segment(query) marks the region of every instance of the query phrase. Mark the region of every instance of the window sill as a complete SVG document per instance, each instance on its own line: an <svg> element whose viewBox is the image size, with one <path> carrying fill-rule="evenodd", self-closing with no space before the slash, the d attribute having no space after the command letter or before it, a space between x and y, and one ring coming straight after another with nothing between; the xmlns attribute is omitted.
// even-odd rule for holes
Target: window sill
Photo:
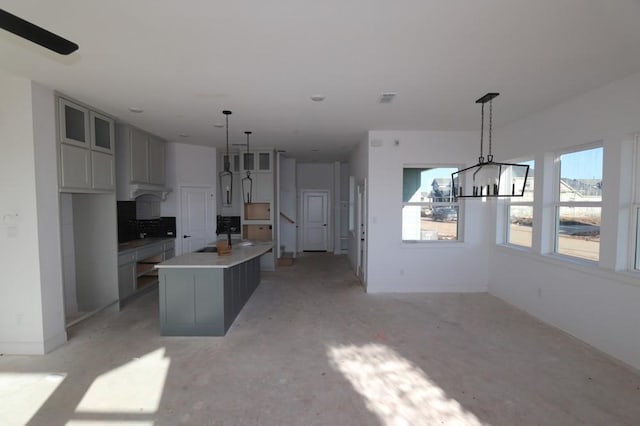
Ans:
<svg viewBox="0 0 640 426"><path fill-rule="evenodd" d="M405 249L440 248L444 248L446 247L451 248L456 247L458 248L467 246L464 241L456 240L403 240L401 243L401 248Z"/></svg>
<svg viewBox="0 0 640 426"><path fill-rule="evenodd" d="M528 257L534 260L560 267L570 269L584 274L598 277L607 280L613 280L633 287L640 288L640 272L624 270L625 271L617 271L601 268L597 262L585 260L557 254L543 254L537 253L532 250L515 246L503 244L497 244L493 247L501 253L509 254L515 256L523 256Z"/></svg>

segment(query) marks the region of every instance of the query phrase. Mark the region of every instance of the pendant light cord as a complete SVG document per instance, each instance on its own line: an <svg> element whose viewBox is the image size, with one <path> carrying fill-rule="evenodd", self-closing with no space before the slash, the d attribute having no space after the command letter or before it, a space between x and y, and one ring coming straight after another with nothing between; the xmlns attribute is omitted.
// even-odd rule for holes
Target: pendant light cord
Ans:
<svg viewBox="0 0 640 426"><path fill-rule="evenodd" d="M489 146L487 159L488 163L493 161L492 148L492 99L489 103Z"/></svg>
<svg viewBox="0 0 640 426"><path fill-rule="evenodd" d="M482 103L481 114L481 135L480 148L480 152L479 163L483 163L484 162L483 151L483 146L484 126L484 103Z"/></svg>
<svg viewBox="0 0 640 426"><path fill-rule="evenodd" d="M247 139L247 155L249 155L250 151L250 140L249 142L250 137L249 135L253 132L247 131L245 131L245 132ZM247 170L247 177L251 176L250 175L250 170Z"/></svg>

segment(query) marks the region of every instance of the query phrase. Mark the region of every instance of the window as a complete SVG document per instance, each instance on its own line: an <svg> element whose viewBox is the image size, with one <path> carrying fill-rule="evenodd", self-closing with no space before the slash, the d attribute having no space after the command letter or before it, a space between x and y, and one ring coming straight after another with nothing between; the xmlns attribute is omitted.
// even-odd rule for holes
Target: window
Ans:
<svg viewBox="0 0 640 426"><path fill-rule="evenodd" d="M557 181L556 204L555 253L593 261L599 261L602 191L603 147L597 147L566 153L559 156Z"/></svg>
<svg viewBox="0 0 640 426"><path fill-rule="evenodd" d="M402 207L402 241L459 240L458 221L459 217L459 205L451 192L451 174L459 168L443 167L434 168L428 167L412 168L403 168Z"/></svg>
<svg viewBox="0 0 640 426"><path fill-rule="evenodd" d="M507 244L531 248L532 244L533 211L534 193L534 178L535 174L534 167L534 160L517 163L529 166L529 170L523 197L516 197L507 199L505 203L506 209L506 236L505 240ZM524 176L511 176L515 180L524 179ZM518 168L512 169L517 172Z"/></svg>

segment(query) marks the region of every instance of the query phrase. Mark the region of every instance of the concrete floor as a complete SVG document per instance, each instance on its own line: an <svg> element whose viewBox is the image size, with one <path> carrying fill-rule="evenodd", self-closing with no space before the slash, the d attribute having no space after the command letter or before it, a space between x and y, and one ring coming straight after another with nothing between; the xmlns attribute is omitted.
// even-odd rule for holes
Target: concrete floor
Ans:
<svg viewBox="0 0 640 426"><path fill-rule="evenodd" d="M263 281L224 338L162 337L158 334L157 291L129 303L120 313L102 313L70 329L68 344L46 356L0 356L0 424L71 425L129 424L134 425L421 425L444 424L469 425L636 425L640 424L640 376L583 344L486 294L366 295L352 275L345 256L315 254L298 259L294 266L263 274Z"/></svg>

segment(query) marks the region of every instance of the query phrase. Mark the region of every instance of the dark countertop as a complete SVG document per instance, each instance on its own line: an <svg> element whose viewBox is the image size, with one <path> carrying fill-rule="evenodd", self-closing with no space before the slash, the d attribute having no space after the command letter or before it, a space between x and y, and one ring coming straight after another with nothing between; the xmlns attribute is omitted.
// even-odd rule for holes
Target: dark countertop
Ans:
<svg viewBox="0 0 640 426"><path fill-rule="evenodd" d="M135 249L138 249L143 247L148 246L162 242L169 241L175 241L175 238L167 237L162 238L147 238L134 240L127 242L118 244L118 253L121 254L124 252Z"/></svg>

